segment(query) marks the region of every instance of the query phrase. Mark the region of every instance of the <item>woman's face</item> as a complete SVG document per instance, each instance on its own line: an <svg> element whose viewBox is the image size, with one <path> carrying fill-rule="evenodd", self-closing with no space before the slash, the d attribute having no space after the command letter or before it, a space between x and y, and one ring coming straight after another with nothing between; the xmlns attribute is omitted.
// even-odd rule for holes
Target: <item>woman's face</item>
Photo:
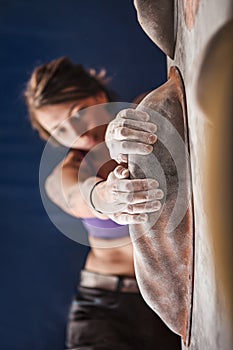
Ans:
<svg viewBox="0 0 233 350"><path fill-rule="evenodd" d="M108 102L105 93L99 93L98 95L86 98L82 100L54 105L45 106L36 111L36 118L43 128L47 131L61 144L69 148L73 148L85 150L89 150L104 140L106 127L110 120L110 116L107 112L105 108L101 106L95 107L96 105Z"/></svg>

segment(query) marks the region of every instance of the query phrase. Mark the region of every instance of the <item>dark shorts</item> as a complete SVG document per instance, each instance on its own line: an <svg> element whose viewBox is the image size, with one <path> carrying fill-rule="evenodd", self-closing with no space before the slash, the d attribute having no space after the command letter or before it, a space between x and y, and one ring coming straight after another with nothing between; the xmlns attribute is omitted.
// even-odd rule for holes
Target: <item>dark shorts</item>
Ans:
<svg viewBox="0 0 233 350"><path fill-rule="evenodd" d="M79 287L79 292L71 307L67 332L67 349L78 350L78 349L87 350L171 350L176 350L181 349L181 338L170 331L157 315L148 307L139 293L106 290L94 288Z"/></svg>

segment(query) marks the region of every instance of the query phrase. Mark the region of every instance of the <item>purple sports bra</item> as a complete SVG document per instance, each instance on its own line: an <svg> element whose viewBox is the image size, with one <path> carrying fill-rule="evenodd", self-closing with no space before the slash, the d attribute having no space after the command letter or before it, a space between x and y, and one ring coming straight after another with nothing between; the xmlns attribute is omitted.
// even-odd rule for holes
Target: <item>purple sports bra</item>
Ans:
<svg viewBox="0 0 233 350"><path fill-rule="evenodd" d="M124 237L129 236L129 229L128 225L120 225L109 219L110 220L103 220L96 218L85 218L87 219L82 219L84 226L87 230L90 235L97 238L111 239L115 239Z"/></svg>

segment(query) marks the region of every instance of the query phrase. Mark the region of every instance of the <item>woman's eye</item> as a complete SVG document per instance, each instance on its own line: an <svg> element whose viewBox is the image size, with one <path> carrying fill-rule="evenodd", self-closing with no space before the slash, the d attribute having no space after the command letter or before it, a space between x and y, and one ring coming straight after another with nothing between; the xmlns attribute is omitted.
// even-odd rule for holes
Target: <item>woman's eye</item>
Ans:
<svg viewBox="0 0 233 350"><path fill-rule="evenodd" d="M66 130L66 128L64 127L62 127L58 129L58 133L64 133Z"/></svg>

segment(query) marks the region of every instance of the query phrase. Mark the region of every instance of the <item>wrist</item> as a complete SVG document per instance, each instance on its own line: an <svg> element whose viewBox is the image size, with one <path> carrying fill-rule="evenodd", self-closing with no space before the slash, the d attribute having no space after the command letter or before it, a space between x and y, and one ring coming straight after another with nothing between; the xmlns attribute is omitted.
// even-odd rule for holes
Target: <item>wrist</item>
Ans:
<svg viewBox="0 0 233 350"><path fill-rule="evenodd" d="M94 209L97 213L105 215L104 214L101 210L98 209L94 203L94 198L93 200L94 195L94 191L98 185L102 183L103 182L105 182L105 180L100 180L96 182L92 188L90 192L90 195L89 199L92 209Z"/></svg>
<svg viewBox="0 0 233 350"><path fill-rule="evenodd" d="M108 219L108 217L106 214L102 213L100 204L99 204L101 201L97 192L96 189L99 186L101 186L101 183L106 181L99 177L91 177L87 179L81 184L80 189L82 193L82 195L86 202L89 208L95 217L102 219Z"/></svg>

